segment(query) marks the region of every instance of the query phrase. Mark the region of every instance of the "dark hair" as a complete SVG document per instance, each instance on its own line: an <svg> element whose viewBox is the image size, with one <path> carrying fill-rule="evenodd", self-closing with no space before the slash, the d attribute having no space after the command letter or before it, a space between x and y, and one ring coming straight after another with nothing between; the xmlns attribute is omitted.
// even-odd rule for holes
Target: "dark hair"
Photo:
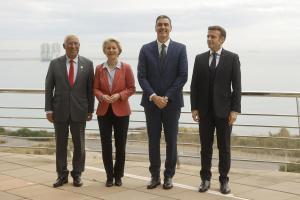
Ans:
<svg viewBox="0 0 300 200"><path fill-rule="evenodd" d="M208 30L215 30L219 31L222 37L224 37L224 41L226 38L226 32L224 28L220 26L216 25L217 26L210 26L209 25Z"/></svg>
<svg viewBox="0 0 300 200"><path fill-rule="evenodd" d="M169 17L166 15L159 15L156 19L156 25L159 19L168 19L170 23L170 26L172 26L170 17Z"/></svg>

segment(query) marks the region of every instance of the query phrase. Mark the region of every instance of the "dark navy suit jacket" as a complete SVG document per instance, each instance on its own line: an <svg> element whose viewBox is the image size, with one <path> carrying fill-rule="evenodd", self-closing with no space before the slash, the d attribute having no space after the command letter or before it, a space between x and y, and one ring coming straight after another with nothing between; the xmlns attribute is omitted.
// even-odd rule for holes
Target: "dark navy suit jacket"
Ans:
<svg viewBox="0 0 300 200"><path fill-rule="evenodd" d="M149 96L155 93L159 96L167 96L169 100L168 104L166 109L180 108L184 106L182 91L183 87L187 80L188 74L188 65L187 58L186 49L185 45L170 40L168 48L166 57L163 66L159 66L159 58L158 45L156 41L146 44L141 48L139 56L138 69L138 80L143 92L141 103L142 106L150 108L157 106L151 101L149 101Z"/></svg>

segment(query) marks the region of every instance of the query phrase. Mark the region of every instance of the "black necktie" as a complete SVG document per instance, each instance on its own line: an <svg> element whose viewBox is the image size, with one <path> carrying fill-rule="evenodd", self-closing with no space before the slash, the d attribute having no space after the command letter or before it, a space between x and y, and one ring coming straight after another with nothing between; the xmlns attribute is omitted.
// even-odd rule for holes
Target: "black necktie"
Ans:
<svg viewBox="0 0 300 200"><path fill-rule="evenodd" d="M166 56L166 45L164 44L161 45L160 60L160 64L163 64L164 61Z"/></svg>
<svg viewBox="0 0 300 200"><path fill-rule="evenodd" d="M211 61L210 67L211 69L215 69L216 67L216 61L217 53L215 52L212 53L213 57L212 62Z"/></svg>

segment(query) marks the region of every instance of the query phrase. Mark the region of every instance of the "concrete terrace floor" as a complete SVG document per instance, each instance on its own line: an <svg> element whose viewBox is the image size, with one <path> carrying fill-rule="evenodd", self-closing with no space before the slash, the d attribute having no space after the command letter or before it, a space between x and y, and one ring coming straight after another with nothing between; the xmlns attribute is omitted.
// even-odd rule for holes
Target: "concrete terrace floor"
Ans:
<svg viewBox="0 0 300 200"><path fill-rule="evenodd" d="M108 200L145 200L149 199L154 200L172 200L176 199L191 200L249 200L300 200L300 174L272 171L231 169L230 176L230 185L232 193L228 195L223 195L218 191L219 187L217 169L213 167L213 178L211 188L207 193L201 193L197 192L197 188L200 183L199 172L199 166L182 165L177 170L174 179L174 187L170 190L163 190L161 186L152 190L147 190L146 186L149 180L148 163L140 161L126 161L125 175L122 187L112 187L108 188L104 185L106 178L101 158L99 153L88 153L86 161L86 169L82 176L84 184L83 187L77 188L72 186L72 178L69 176L69 183L59 188L53 188L52 185L56 178L55 167L55 156L20 154L6 153L0 152L0 200L21 200L23 199L32 200L97 200L101 199Z"/></svg>

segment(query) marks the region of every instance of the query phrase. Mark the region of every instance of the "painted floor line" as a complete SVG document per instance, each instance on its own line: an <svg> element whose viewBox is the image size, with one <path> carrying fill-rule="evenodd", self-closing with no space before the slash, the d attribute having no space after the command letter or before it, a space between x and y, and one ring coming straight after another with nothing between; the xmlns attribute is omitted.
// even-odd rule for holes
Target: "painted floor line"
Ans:
<svg viewBox="0 0 300 200"><path fill-rule="evenodd" d="M219 196L229 197L240 200L249 200L249 199L238 197L231 194L224 195L219 192L210 190L209 190L205 193L207 193ZM150 178L142 176L132 174L124 173L124 176L127 177L140 180L150 181ZM173 183L173 185L177 187L194 191L198 191L198 188L196 187L191 186L177 183ZM102 172L105 172L105 170L103 169L90 166L86 166L85 168L91 170Z"/></svg>

